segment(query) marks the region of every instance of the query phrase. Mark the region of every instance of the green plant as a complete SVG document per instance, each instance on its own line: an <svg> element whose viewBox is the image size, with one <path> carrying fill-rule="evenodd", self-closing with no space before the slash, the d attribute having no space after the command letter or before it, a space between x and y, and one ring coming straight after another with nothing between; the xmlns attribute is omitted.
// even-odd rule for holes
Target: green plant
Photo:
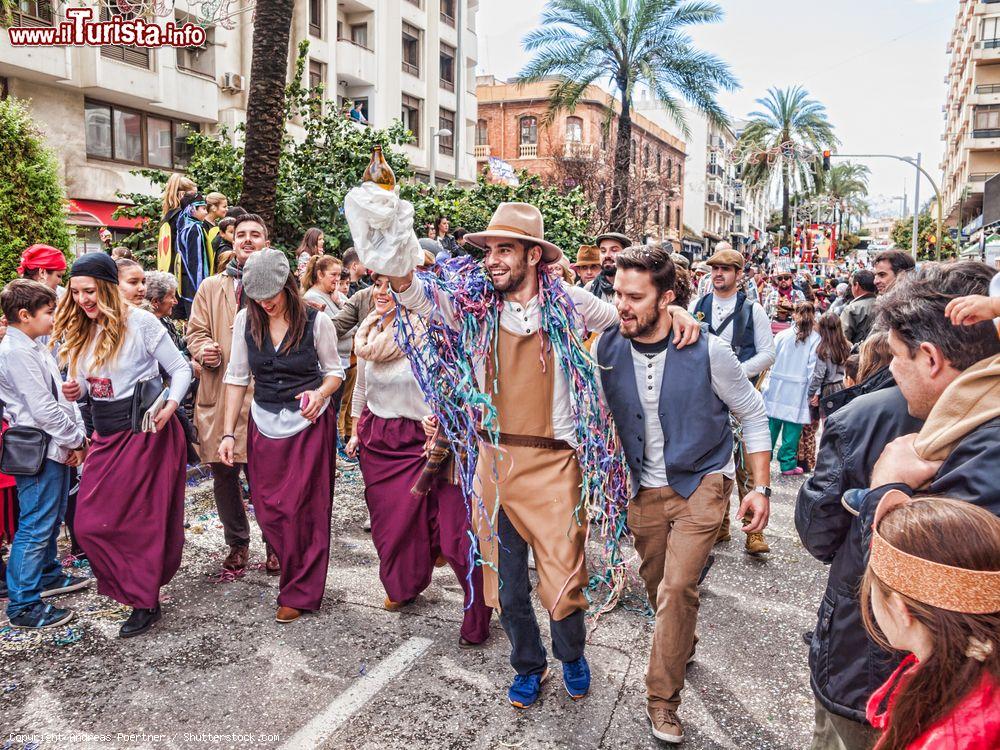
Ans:
<svg viewBox="0 0 1000 750"><path fill-rule="evenodd" d="M325 232L327 249L333 251L351 244L349 229L342 212L343 200L348 190L359 183L374 145L382 145L386 157L400 181L410 178L413 174L405 155L393 147L411 141L413 135L396 120L386 129L362 128L352 122L330 102L323 99L321 88L310 89L301 85L309 42L303 42L299 47L295 74L286 93L285 122L305 132L298 140L286 132L283 142L278 174L274 224L270 227L272 245L292 255L306 229L315 225ZM231 133L224 129L217 135L194 133L187 139L194 153L185 172L203 192L218 191L228 196L232 205L242 192L244 151L240 144L245 130L241 126ZM118 195L134 205L118 209L120 215L147 219L141 230L128 238L126 243L147 267L155 266L156 240L161 214L160 197L140 193ZM155 170L135 170L158 187L165 184L169 174Z"/></svg>
<svg viewBox="0 0 1000 750"><path fill-rule="evenodd" d="M920 213L918 221L918 259L935 259L937 249L932 239L939 243L943 241L940 250L941 258L955 257L956 249L954 240L946 234L944 238L936 237L936 224L929 211ZM896 221L891 231L890 236L896 247L909 253L912 245L912 216L907 218Z"/></svg>
<svg viewBox="0 0 1000 750"><path fill-rule="evenodd" d="M71 241L65 220L65 194L60 177L56 158L33 123L27 104L13 97L0 101L0 282L5 283L15 277L20 255L27 246L38 243L49 244L67 253Z"/></svg>
<svg viewBox="0 0 1000 750"><path fill-rule="evenodd" d="M564 193L553 187L545 186L540 177L522 171L518 174L519 186L491 182L483 175L479 176L475 185L470 188L463 188L454 183L438 186L435 190L424 184L406 185L401 194L414 203L416 228L420 235L422 225L432 223L441 214L449 218L453 229L461 226L471 233L485 229L496 207L503 202L525 202L538 207L543 217L546 239L560 247L566 256L574 261L579 246L590 241L589 222L596 208L586 198L578 186Z"/></svg>

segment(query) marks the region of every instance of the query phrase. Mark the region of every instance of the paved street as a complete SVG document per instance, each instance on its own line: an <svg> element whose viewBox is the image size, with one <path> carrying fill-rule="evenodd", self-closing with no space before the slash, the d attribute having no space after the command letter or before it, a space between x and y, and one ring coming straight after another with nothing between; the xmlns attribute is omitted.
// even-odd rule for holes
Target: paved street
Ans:
<svg viewBox="0 0 1000 750"><path fill-rule="evenodd" d="M69 633L14 642L5 630L0 648L0 746L6 749L251 747L256 748L656 748L645 719L643 678L652 628L640 614L620 608L601 619L591 634L588 655L594 674L591 695L575 704L566 697L556 668L539 705L520 713L508 706L504 692L512 673L506 660L507 642L495 617L491 642L482 650L462 651L457 646L462 594L448 569L436 571L433 585L403 614L384 612L374 547L360 528L363 508L356 471L340 480L335 505L332 557L323 610L284 627L273 622L277 581L256 568L237 581L219 581L222 535L204 483L190 492L187 542L182 570L164 592L164 618L149 636L124 641L115 637L124 613L93 591L63 600L82 613ZM773 552L765 563L742 554L742 537L716 549L716 563L703 587L697 660L690 668L681 711L691 750L723 748L799 750L807 745L813 710L801 632L812 627L825 570L806 553L795 536L792 518L796 481L777 478L769 538ZM259 564L264 549L257 539L252 555Z"/></svg>

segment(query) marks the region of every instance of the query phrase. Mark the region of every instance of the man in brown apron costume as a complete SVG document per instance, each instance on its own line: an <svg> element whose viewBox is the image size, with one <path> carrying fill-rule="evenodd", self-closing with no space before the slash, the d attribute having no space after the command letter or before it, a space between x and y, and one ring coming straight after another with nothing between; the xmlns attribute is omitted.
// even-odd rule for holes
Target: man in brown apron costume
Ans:
<svg viewBox="0 0 1000 750"><path fill-rule="evenodd" d="M582 698L589 690L590 674L584 654L587 601L582 591L588 580L584 553L587 519L573 517L580 500L581 473L575 452L575 431L567 382L540 328L539 266L557 262L562 252L544 238L543 219L537 208L523 203L500 204L486 231L465 236L469 242L485 251L484 265L495 290L503 300L493 355L488 363L475 362L479 388L490 395L498 414L499 451L486 441L481 442L477 489L488 515L476 511L473 522L480 541L486 603L501 610L501 622L512 644L511 663L517 673L508 694L511 704L522 709L536 702L541 684L548 675L546 655L531 602L527 559L529 545L534 552L539 581L538 596L549 613L554 655L562 662L566 690L573 699ZM575 307L577 334L602 330L619 320L615 307L578 287L565 287ZM434 305L425 297L423 281L410 275L389 278L400 305L419 315L430 315ZM697 336L697 326L689 316L678 324L689 340ZM453 311L444 299L441 309L449 323L455 323Z"/></svg>

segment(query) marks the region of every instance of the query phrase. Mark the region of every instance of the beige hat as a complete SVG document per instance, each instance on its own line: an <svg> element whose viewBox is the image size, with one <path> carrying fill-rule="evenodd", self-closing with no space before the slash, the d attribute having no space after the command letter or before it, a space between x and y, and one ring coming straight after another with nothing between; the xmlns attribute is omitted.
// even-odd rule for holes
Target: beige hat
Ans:
<svg viewBox="0 0 1000 750"><path fill-rule="evenodd" d="M744 269L745 261L743 255L730 247L720 249L720 246L726 243L718 243L716 253L705 262L709 267L720 266L730 266L738 270Z"/></svg>
<svg viewBox="0 0 1000 750"><path fill-rule="evenodd" d="M600 251L597 246L589 245L582 245L579 249L575 263L573 265L576 267L591 265L601 265L600 255Z"/></svg>
<svg viewBox="0 0 1000 750"><path fill-rule="evenodd" d="M612 240L621 244L622 248L627 248L633 244L631 239L627 236L623 234L615 232L607 232L597 236L595 239L595 245L599 246L602 241L607 240Z"/></svg>
<svg viewBox="0 0 1000 750"><path fill-rule="evenodd" d="M515 239L528 244L538 244L542 249L542 263L556 263L562 255L561 249L544 239L544 224L542 215L538 208L525 203L501 203L494 213L486 230L465 235L465 239L473 245L484 249L485 240L492 237Z"/></svg>

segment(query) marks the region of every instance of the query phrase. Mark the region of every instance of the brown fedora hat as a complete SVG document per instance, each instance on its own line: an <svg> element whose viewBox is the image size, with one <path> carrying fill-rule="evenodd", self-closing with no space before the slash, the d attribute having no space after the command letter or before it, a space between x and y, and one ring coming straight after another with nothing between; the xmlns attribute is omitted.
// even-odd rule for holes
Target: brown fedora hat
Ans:
<svg viewBox="0 0 1000 750"><path fill-rule="evenodd" d="M574 267L593 265L600 265L600 251L598 247L591 245L581 245L578 251Z"/></svg>
<svg viewBox="0 0 1000 750"><path fill-rule="evenodd" d="M465 239L473 245L484 249L485 240L489 238L505 238L518 240L528 245L537 244L542 248L542 263L556 263L562 255L560 248L544 239L544 224L542 215L538 208L526 203L501 203L494 213L487 228L483 231L465 235Z"/></svg>

